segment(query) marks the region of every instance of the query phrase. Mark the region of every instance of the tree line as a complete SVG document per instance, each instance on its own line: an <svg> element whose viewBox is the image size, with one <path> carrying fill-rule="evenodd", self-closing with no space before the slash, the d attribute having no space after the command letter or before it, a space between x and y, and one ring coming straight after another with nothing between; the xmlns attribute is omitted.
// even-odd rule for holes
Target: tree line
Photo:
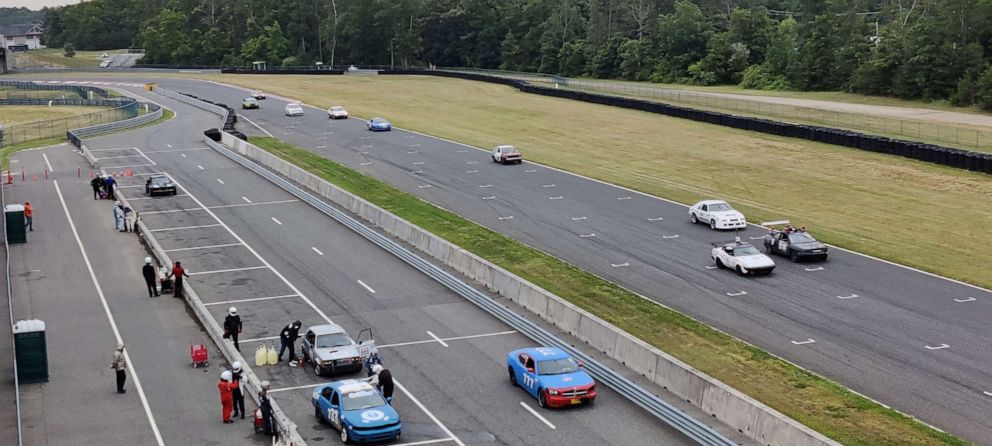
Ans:
<svg viewBox="0 0 992 446"><path fill-rule="evenodd" d="M732 84L759 89L840 90L913 99L948 100L959 105L979 104L992 110L992 0L388 0L94 0L45 11L46 42L50 47L72 42L77 49L103 49L133 46L145 48L145 64L244 65L260 59L272 65L366 65L475 67L645 81L707 85Z"/></svg>
<svg viewBox="0 0 992 446"><path fill-rule="evenodd" d="M41 22L42 18L42 11L35 11L22 7L0 7L0 28L8 25L19 24L28 24Z"/></svg>

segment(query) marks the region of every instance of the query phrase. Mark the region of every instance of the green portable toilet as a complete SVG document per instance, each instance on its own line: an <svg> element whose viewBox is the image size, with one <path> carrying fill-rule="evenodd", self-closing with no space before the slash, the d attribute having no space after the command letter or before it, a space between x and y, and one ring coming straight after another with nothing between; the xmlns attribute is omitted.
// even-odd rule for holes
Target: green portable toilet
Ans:
<svg viewBox="0 0 992 446"><path fill-rule="evenodd" d="M26 243L26 225L24 211L24 206L20 204L11 204L5 206L5 213L6 227L8 243Z"/></svg>
<svg viewBox="0 0 992 446"><path fill-rule="evenodd" d="M20 383L49 382L45 321L37 320L22 320L14 324L13 331L18 379Z"/></svg>

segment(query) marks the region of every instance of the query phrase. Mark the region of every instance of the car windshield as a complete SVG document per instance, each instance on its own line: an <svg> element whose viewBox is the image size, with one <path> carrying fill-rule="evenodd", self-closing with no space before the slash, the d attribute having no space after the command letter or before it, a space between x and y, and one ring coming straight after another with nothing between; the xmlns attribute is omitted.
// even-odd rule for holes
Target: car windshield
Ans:
<svg viewBox="0 0 992 446"><path fill-rule="evenodd" d="M789 234L789 241L792 243L807 243L816 242L816 240L812 237L806 233L800 233L793 233Z"/></svg>
<svg viewBox="0 0 992 446"><path fill-rule="evenodd" d="M376 118L371 121L375 124L385 124L388 122L384 119L380 118Z"/></svg>
<svg viewBox="0 0 992 446"><path fill-rule="evenodd" d="M351 340L345 333L335 333L331 334L327 334L316 337L315 348L331 348L350 345L352 344Z"/></svg>
<svg viewBox="0 0 992 446"><path fill-rule="evenodd" d="M743 246L741 247L734 248L733 255L736 256L744 256L759 255L760 253L755 247L751 246Z"/></svg>
<svg viewBox="0 0 992 446"><path fill-rule="evenodd" d="M733 209L728 204L724 203L715 203L709 205L708 210L711 212L729 211Z"/></svg>
<svg viewBox="0 0 992 446"><path fill-rule="evenodd" d="M246 98L244 101L244 102L249 103L256 103L257 101L253 98Z"/></svg>
<svg viewBox="0 0 992 446"><path fill-rule="evenodd" d="M337 112L344 111L343 107L332 107L331 110Z"/></svg>
<svg viewBox="0 0 992 446"><path fill-rule="evenodd" d="M151 178L151 184L155 186L163 186L167 185L172 182L166 177L155 177Z"/></svg>
<svg viewBox="0 0 992 446"><path fill-rule="evenodd" d="M537 362L537 373L540 375L552 375L576 372L578 369L578 363L572 358L562 358L564 359L541 361Z"/></svg>
<svg viewBox="0 0 992 446"><path fill-rule="evenodd" d="M512 153L516 151L514 147L512 146L502 146L504 147L500 147L499 149L501 153Z"/></svg>
<svg viewBox="0 0 992 446"><path fill-rule="evenodd" d="M292 110L299 110L303 108L300 105L292 104L286 106L286 108Z"/></svg>
<svg viewBox="0 0 992 446"><path fill-rule="evenodd" d="M343 410L360 410L384 406L385 402L380 394L376 390L366 390L348 393L343 399Z"/></svg>

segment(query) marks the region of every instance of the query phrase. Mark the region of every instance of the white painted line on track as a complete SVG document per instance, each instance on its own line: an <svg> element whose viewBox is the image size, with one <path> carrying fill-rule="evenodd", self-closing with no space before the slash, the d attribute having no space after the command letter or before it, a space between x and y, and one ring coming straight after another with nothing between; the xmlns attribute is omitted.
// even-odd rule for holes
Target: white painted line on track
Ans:
<svg viewBox="0 0 992 446"><path fill-rule="evenodd" d="M410 147L418 147L422 145L418 143L419 144L411 144Z"/></svg>
<svg viewBox="0 0 992 446"><path fill-rule="evenodd" d="M224 273L245 271L262 269L266 269L268 267L263 265L264 266L247 267L226 269L206 271L202 272L193 272L187 274L191 276L203 275Z"/></svg>
<svg viewBox="0 0 992 446"><path fill-rule="evenodd" d="M468 161L470 162L466 162L466 164L472 165L479 164L479 162L477 161Z"/></svg>
<svg viewBox="0 0 992 446"><path fill-rule="evenodd" d="M293 297L297 297L297 294L289 294L285 295L275 296L256 298L252 298L233 300L224 301L218 302L204 303L204 306L224 305L237 303L250 302L281 299Z"/></svg>
<svg viewBox="0 0 992 446"><path fill-rule="evenodd" d="M422 162L414 162L411 164L416 165L424 165L425 163L421 161Z"/></svg>
<svg viewBox="0 0 992 446"><path fill-rule="evenodd" d="M310 248L316 253L321 256L324 256L324 253L317 248L315 247Z"/></svg>
<svg viewBox="0 0 992 446"><path fill-rule="evenodd" d="M647 220L652 222L657 221L661 221L665 219L662 217L658 217L656 218L648 218Z"/></svg>
<svg viewBox="0 0 992 446"><path fill-rule="evenodd" d="M279 225L283 225L283 223L274 217L270 217L272 221Z"/></svg>
<svg viewBox="0 0 992 446"><path fill-rule="evenodd" d="M241 243L231 243L229 244L219 244L215 245L201 246L182 248L166 249L162 251L166 252L173 252L186 251L206 249L221 248L226 247L241 246Z"/></svg>
<svg viewBox="0 0 992 446"><path fill-rule="evenodd" d="M363 151L359 152L356 152L360 155L367 155L370 153L367 151Z"/></svg>
<svg viewBox="0 0 992 446"><path fill-rule="evenodd" d="M759 236L755 237L749 237L750 240L760 240L764 238L763 236Z"/></svg>
<svg viewBox="0 0 992 446"><path fill-rule="evenodd" d="M622 262L624 263L611 264L611 267L617 268L620 267L627 267L631 265L627 262Z"/></svg>
<svg viewBox="0 0 992 446"><path fill-rule="evenodd" d="M480 171L476 170L470 170L466 171L466 173L477 173Z"/></svg>
<svg viewBox="0 0 992 446"><path fill-rule="evenodd" d="M954 301L960 303L971 302L976 300L976 298L972 297L968 297L963 299L957 298L955 298Z"/></svg>
<svg viewBox="0 0 992 446"><path fill-rule="evenodd" d="M360 163L360 165L367 166L372 164L372 162L364 162Z"/></svg>
<svg viewBox="0 0 992 446"><path fill-rule="evenodd" d="M237 116L243 119L252 125L260 130L268 136L270 137L274 137L274 135L248 118L246 117L242 114L237 114Z"/></svg>
<svg viewBox="0 0 992 446"><path fill-rule="evenodd" d="M850 294L852 295L844 296L835 296L839 299L844 300L856 298L861 296L855 294Z"/></svg>
<svg viewBox="0 0 992 446"><path fill-rule="evenodd" d="M178 149L165 150L145 151L144 154L157 153L164 153L179 152L194 151L211 150L210 148L200 147L196 147L198 148Z"/></svg>
<svg viewBox="0 0 992 446"><path fill-rule="evenodd" d="M425 188L429 188L433 187L429 184L425 185L420 185L417 187L423 189Z"/></svg>
<svg viewBox="0 0 992 446"><path fill-rule="evenodd" d="M157 198L155 197L136 197L134 198L129 198L128 201L145 200L149 200ZM184 197L188 195L183 194L176 194L178 195L173 195L173 197Z"/></svg>
<svg viewBox="0 0 992 446"><path fill-rule="evenodd" d="M725 294L730 297L733 297L745 295L749 294L745 291L741 290L742 291L734 292L726 292Z"/></svg>
<svg viewBox="0 0 992 446"><path fill-rule="evenodd" d="M449 347L447 343L430 331L426 331L427 334L437 342L441 344L443 347L447 348Z"/></svg>
<svg viewBox="0 0 992 446"><path fill-rule="evenodd" d="M505 335L518 333L515 329L508 331L490 333L473 335L442 338L443 341L448 341L472 339ZM378 345L375 347L380 348L395 347L413 345L431 343L436 343L437 341L433 339L429 340L425 340L405 342L388 344Z"/></svg>
<svg viewBox="0 0 992 446"><path fill-rule="evenodd" d="M557 186L554 184L547 184L540 186L543 188L552 188Z"/></svg>
<svg viewBox="0 0 992 446"><path fill-rule="evenodd" d="M54 171L47 156L48 155L44 153L42 154L46 165L49 172L54 172Z"/></svg>
<svg viewBox="0 0 992 446"><path fill-rule="evenodd" d="M806 339L808 340L802 341L794 341L796 340L790 341L795 345L803 345L815 343L815 340L811 338Z"/></svg>
<svg viewBox="0 0 992 446"><path fill-rule="evenodd" d="M705 266L705 269L713 270L714 269L718 269L718 267L714 265L709 265Z"/></svg>
<svg viewBox="0 0 992 446"><path fill-rule="evenodd" d="M497 198L494 196L489 196L485 197L482 197L482 200L491 200Z"/></svg>
<svg viewBox="0 0 992 446"><path fill-rule="evenodd" d="M222 226L219 224L210 224L206 225L189 226L181 227L166 228L154 229L150 229L149 232L161 232L179 230L194 229L214 227Z"/></svg>
<svg viewBox="0 0 992 446"><path fill-rule="evenodd" d="M244 196L240 197L247 203L250 204L254 203L251 200Z"/></svg>
<svg viewBox="0 0 992 446"><path fill-rule="evenodd" d="M552 196L554 197L549 197L549 200L559 200L563 199L563 196Z"/></svg>
<svg viewBox="0 0 992 446"><path fill-rule="evenodd" d="M109 170L120 169L130 168L155 166L155 164L136 164L138 165L134 165L104 166L104 167Z"/></svg>
<svg viewBox="0 0 992 446"><path fill-rule="evenodd" d="M523 402L519 404L534 416L540 421L546 425L551 429L556 429L555 425L554 425L549 421L528 405Z"/></svg>
<svg viewBox="0 0 992 446"><path fill-rule="evenodd" d="M493 186L492 184L487 184L485 185L480 185L477 187L482 188L489 188Z"/></svg>
<svg viewBox="0 0 992 446"><path fill-rule="evenodd" d="M665 235L661 237L664 239L672 239L679 238L679 235L675 234L671 235Z"/></svg>
<svg viewBox="0 0 992 446"><path fill-rule="evenodd" d="M167 147L170 148L173 146L171 144L167 144Z"/></svg>
<svg viewBox="0 0 992 446"><path fill-rule="evenodd" d="M937 346L933 346L925 345L925 348L929 350L937 350L946 349L950 347L948 344L944 343Z"/></svg>
<svg viewBox="0 0 992 446"><path fill-rule="evenodd" d="M623 197L619 197L616 199L622 201L626 200L630 200L633 198L629 196L625 196Z"/></svg>
<svg viewBox="0 0 992 446"><path fill-rule="evenodd" d="M529 170L524 170L525 173L533 173L538 171L535 169L531 169Z"/></svg>
<svg viewBox="0 0 992 446"><path fill-rule="evenodd" d="M570 218L574 221L584 220L587 220L587 217L583 216L579 217L572 217Z"/></svg>
<svg viewBox="0 0 992 446"><path fill-rule="evenodd" d="M468 153L468 150L460 150L455 153Z"/></svg>
<svg viewBox="0 0 992 446"><path fill-rule="evenodd" d="M182 153L180 153L180 155L182 158L186 158L186 154Z"/></svg>
<svg viewBox="0 0 992 446"><path fill-rule="evenodd" d="M182 212L203 211L209 209L217 209L241 207L256 206L275 204L290 203L300 201L297 199L292 199L290 200L283 200L264 202L258 202L249 204L245 203L212 206L205 208L191 208L171 210L141 212L142 215L150 215Z"/></svg>
<svg viewBox="0 0 992 446"><path fill-rule="evenodd" d="M498 217L499 220L509 220L515 218L512 216L507 216L503 217Z"/></svg>
<svg viewBox="0 0 992 446"><path fill-rule="evenodd" d="M54 179L53 183L72 232L79 248L91 279L99 297L117 342L126 345L120 333L113 314L110 309L103 291L79 235L60 189L58 182ZM138 393L143 407L153 432L157 445L164 446L164 442L149 404L139 377L126 347L123 353L130 376Z"/></svg>
<svg viewBox="0 0 992 446"><path fill-rule="evenodd" d="M986 395L987 396L988 396L992 397L992 393L991 393L987 391L983 391L982 393Z"/></svg>
<svg viewBox="0 0 992 446"><path fill-rule="evenodd" d="M201 170L204 170L204 167L201 165L197 165L196 167Z"/></svg>
<svg viewBox="0 0 992 446"><path fill-rule="evenodd" d="M156 165L155 161L153 160L144 153L144 152L137 148L134 149L143 157L151 163L151 165Z"/></svg>
<svg viewBox="0 0 992 446"><path fill-rule="evenodd" d="M373 294L374 294L377 292L361 280L357 280L357 283L361 285L363 287L368 291Z"/></svg>
<svg viewBox="0 0 992 446"><path fill-rule="evenodd" d="M808 272L809 272L821 271L825 269L822 267L815 267L811 268L809 267L805 267L804 270Z"/></svg>
<svg viewBox="0 0 992 446"><path fill-rule="evenodd" d="M596 237L596 234L594 233L590 233L588 234L580 234L579 237L584 238Z"/></svg>
<svg viewBox="0 0 992 446"><path fill-rule="evenodd" d="M414 170L409 172L412 174L422 174L425 172L422 170Z"/></svg>
<svg viewBox="0 0 992 446"><path fill-rule="evenodd" d="M394 385L405 394L436 424L459 446L467 446L456 436L442 423L437 419L435 415L431 412L399 382L394 379Z"/></svg>
<svg viewBox="0 0 992 446"><path fill-rule="evenodd" d="M414 151L407 151L407 154L417 154L420 152L416 150L412 150Z"/></svg>
<svg viewBox="0 0 992 446"><path fill-rule="evenodd" d="M419 441L407 443L400 443L392 446L419 446L423 445L454 441L454 438L444 438L442 439L436 439Z"/></svg>
<svg viewBox="0 0 992 446"><path fill-rule="evenodd" d="M217 182L223 185L224 184L225 184L223 180L218 178L219 179L216 179Z"/></svg>

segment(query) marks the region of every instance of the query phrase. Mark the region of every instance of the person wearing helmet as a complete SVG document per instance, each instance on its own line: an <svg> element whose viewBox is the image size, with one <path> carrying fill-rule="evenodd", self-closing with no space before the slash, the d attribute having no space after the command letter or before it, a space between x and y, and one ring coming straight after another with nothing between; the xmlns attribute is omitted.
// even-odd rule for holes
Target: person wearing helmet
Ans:
<svg viewBox="0 0 992 446"><path fill-rule="evenodd" d="M394 384L391 376L391 372L380 364L376 364L372 366L373 375L369 380L372 385L378 388L380 392L387 401L387 402L391 402L394 389Z"/></svg>
<svg viewBox="0 0 992 446"><path fill-rule="evenodd" d="M232 365L232 386L233 408L233 416L236 417L240 414L240 418L244 419L245 417L244 394L241 386L242 370L240 361L235 361Z"/></svg>
<svg viewBox="0 0 992 446"><path fill-rule="evenodd" d="M262 381L260 384L260 390L258 395L259 407L262 417L262 432L264 435L271 436L275 434L273 411L268 394L270 385L269 381Z"/></svg>
<svg viewBox="0 0 992 446"><path fill-rule="evenodd" d="M284 327L280 334L280 349L278 355L278 361L281 361L282 355L288 347L289 353L289 358L290 366L295 366L296 357L295 352L295 342L299 337L299 331L302 325L301 321L297 320Z"/></svg>
<svg viewBox="0 0 992 446"><path fill-rule="evenodd" d="M181 262L175 260L174 265L172 270L167 277L168 278L175 277L174 292L174 297L179 298L183 298L183 287L184 277L188 278L190 276L181 265Z"/></svg>
<svg viewBox="0 0 992 446"><path fill-rule="evenodd" d="M231 338L236 350L240 351L238 340L238 336L242 330L242 322L240 316L238 316L236 307L231 306L229 310L228 314L225 318L223 326L224 328L224 338Z"/></svg>
<svg viewBox="0 0 992 446"><path fill-rule="evenodd" d="M222 411L223 423L228 424L233 423L231 417L233 406L232 383L232 373L226 370L221 373L221 377L218 386L222 407Z"/></svg>
<svg viewBox="0 0 992 446"><path fill-rule="evenodd" d="M149 297L158 297L159 293L156 284L156 270L152 263L152 257L145 257L145 263L141 270L149 293Z"/></svg>
<svg viewBox="0 0 992 446"><path fill-rule="evenodd" d="M125 372L127 365L123 352L125 347L123 343L118 343L113 355L113 359L110 368L116 371L116 375L117 393L121 394L126 393L124 386L126 378Z"/></svg>

